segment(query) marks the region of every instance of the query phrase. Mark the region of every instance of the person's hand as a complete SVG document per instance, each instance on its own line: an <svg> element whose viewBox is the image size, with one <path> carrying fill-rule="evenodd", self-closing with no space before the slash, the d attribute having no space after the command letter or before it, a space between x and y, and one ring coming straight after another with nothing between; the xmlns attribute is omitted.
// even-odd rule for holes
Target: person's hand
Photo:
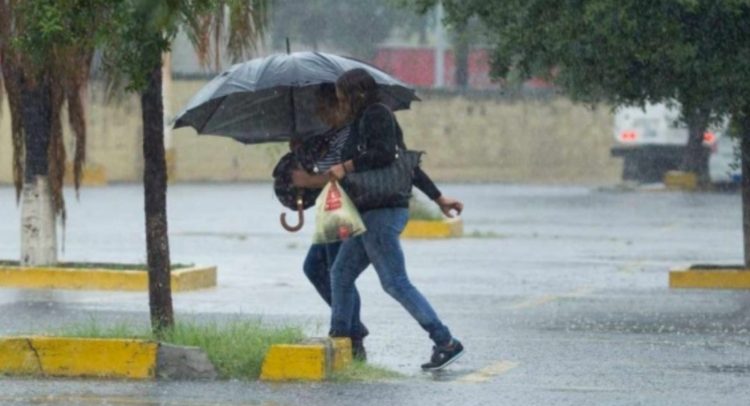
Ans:
<svg viewBox="0 0 750 406"><path fill-rule="evenodd" d="M291 175L292 184L296 187L307 187L310 176L305 170L300 169L292 170Z"/></svg>
<svg viewBox="0 0 750 406"><path fill-rule="evenodd" d="M338 164L333 166L327 171L327 175L332 179L339 180L339 181L343 179L346 175L347 172L343 164Z"/></svg>
<svg viewBox="0 0 750 406"><path fill-rule="evenodd" d="M441 210L447 217L452 218L454 217L452 211L456 211L456 215L460 215L463 210L463 203L455 199L448 197L442 196L435 200Z"/></svg>

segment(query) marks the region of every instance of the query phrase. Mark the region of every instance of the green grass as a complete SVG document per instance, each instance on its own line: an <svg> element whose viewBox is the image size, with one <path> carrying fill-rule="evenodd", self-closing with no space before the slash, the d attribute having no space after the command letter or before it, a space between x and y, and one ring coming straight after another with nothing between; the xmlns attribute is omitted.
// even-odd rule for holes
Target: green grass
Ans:
<svg viewBox="0 0 750 406"><path fill-rule="evenodd" d="M236 320L224 323L210 322L206 323L188 322L178 322L172 330L166 331L161 341L178 345L197 346L204 350L222 378L255 380L260 374L262 362L271 345L281 343L297 343L305 337L299 327L275 327L264 325L258 320ZM92 321L88 323L67 328L54 335L93 338L128 338L155 339L149 329L138 329L125 324L103 327Z"/></svg>
<svg viewBox="0 0 750 406"><path fill-rule="evenodd" d="M410 220L419 220L434 221L443 220L443 215L437 207L421 201L415 198L410 200L409 209L409 216Z"/></svg>
<svg viewBox="0 0 750 406"><path fill-rule="evenodd" d="M77 268L90 269L101 268L113 270L145 270L148 266L145 264L134 264L112 263L82 262L61 262L48 266L55 268ZM185 264L175 263L170 266L174 270L193 267L195 264ZM9 261L5 260L0 262L0 266L20 266L20 261Z"/></svg>
<svg viewBox="0 0 750 406"><path fill-rule="evenodd" d="M332 374L332 380L338 382L351 382L374 381L392 380L404 378L404 375L377 365L370 364L360 361L353 361L350 365Z"/></svg>

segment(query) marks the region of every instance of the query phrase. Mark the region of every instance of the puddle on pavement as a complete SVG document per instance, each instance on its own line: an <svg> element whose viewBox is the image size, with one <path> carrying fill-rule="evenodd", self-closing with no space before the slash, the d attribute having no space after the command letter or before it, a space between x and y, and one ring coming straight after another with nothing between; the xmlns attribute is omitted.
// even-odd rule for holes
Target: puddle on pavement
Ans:
<svg viewBox="0 0 750 406"><path fill-rule="evenodd" d="M750 375L750 364L726 364L724 365L710 365L705 367L709 372L718 373L723 373L745 375Z"/></svg>

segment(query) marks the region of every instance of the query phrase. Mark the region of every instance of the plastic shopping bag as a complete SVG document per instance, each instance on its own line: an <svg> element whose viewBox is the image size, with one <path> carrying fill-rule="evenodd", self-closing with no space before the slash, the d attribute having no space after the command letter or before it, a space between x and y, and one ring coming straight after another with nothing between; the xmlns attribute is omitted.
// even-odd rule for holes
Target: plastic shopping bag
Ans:
<svg viewBox="0 0 750 406"><path fill-rule="evenodd" d="M337 181L331 181L324 188L316 200L316 229L313 238L313 243L319 244L330 243L344 240L364 233L366 229L359 213L351 200Z"/></svg>

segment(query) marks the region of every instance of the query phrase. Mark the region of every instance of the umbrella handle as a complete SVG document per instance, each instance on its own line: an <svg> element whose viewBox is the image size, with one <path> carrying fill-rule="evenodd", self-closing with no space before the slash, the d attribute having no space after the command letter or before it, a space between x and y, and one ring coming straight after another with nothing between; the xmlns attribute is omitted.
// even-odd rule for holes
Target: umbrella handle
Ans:
<svg viewBox="0 0 750 406"><path fill-rule="evenodd" d="M303 202L301 196L298 196L297 201L298 224L294 226L290 226L286 221L286 213L282 213L280 216L280 220L282 227L286 230L290 232L296 232L302 229L304 222L304 211Z"/></svg>

